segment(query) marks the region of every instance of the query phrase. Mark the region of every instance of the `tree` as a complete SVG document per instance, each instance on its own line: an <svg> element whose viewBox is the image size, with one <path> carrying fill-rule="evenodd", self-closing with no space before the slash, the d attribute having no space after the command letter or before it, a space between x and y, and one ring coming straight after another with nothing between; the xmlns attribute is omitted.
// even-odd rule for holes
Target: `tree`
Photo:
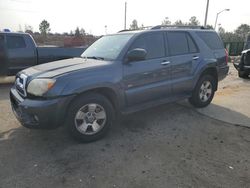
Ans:
<svg viewBox="0 0 250 188"><path fill-rule="evenodd" d="M221 26L219 26L218 31L219 34L222 35L225 33L225 29Z"/></svg>
<svg viewBox="0 0 250 188"><path fill-rule="evenodd" d="M163 21L162 20L162 25L171 25L171 22L168 17L165 17Z"/></svg>
<svg viewBox="0 0 250 188"><path fill-rule="evenodd" d="M219 33L221 38L222 38L223 42L241 42L245 41L241 39L238 35L233 32L226 32L222 33Z"/></svg>
<svg viewBox="0 0 250 188"><path fill-rule="evenodd" d="M86 33L84 29L82 27L80 30L80 34L84 36L85 34L86 36Z"/></svg>
<svg viewBox="0 0 250 188"><path fill-rule="evenodd" d="M31 33L29 34L33 33L33 27L29 25L25 25L25 33Z"/></svg>
<svg viewBox="0 0 250 188"><path fill-rule="evenodd" d="M140 29L144 29L144 24L140 24L142 25L138 28Z"/></svg>
<svg viewBox="0 0 250 188"><path fill-rule="evenodd" d="M246 24L242 24L238 27L237 28L235 31L235 35L236 33L242 41L244 41L249 33L250 33L250 25Z"/></svg>
<svg viewBox="0 0 250 188"><path fill-rule="evenodd" d="M212 25L206 25L206 28L209 29L214 29Z"/></svg>
<svg viewBox="0 0 250 188"><path fill-rule="evenodd" d="M39 24L39 29L41 33L44 37L46 37L48 32L51 30L50 27L50 25L48 21L44 20Z"/></svg>
<svg viewBox="0 0 250 188"><path fill-rule="evenodd" d="M200 25L200 23L197 19L196 16L192 16L189 20L189 21L188 25L192 26L196 26Z"/></svg>
<svg viewBox="0 0 250 188"><path fill-rule="evenodd" d="M180 20L178 20L173 24L177 26L182 26L187 25Z"/></svg>
<svg viewBox="0 0 250 188"><path fill-rule="evenodd" d="M132 22L132 24L130 26L130 30L135 30L139 29L138 24L136 19L135 18Z"/></svg>
<svg viewBox="0 0 250 188"><path fill-rule="evenodd" d="M78 26L75 31L75 35L76 37L80 37L80 31Z"/></svg>

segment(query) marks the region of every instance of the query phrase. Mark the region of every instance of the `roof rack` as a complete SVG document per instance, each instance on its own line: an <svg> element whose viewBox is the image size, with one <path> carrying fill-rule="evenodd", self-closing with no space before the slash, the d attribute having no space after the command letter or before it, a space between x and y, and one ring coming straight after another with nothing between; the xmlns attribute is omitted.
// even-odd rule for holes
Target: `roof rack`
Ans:
<svg viewBox="0 0 250 188"><path fill-rule="evenodd" d="M140 28L135 30L127 29L119 31L118 33L123 32L130 31L134 31L147 29L152 30L167 28L172 28L176 29L180 28L181 30L181 28L192 29L209 29L203 26L187 25L180 25L182 26L178 25L158 25L156 26L150 26L140 27Z"/></svg>
<svg viewBox="0 0 250 188"><path fill-rule="evenodd" d="M122 32L131 31L133 31L129 29L125 29L123 30L118 31L118 33Z"/></svg>
<svg viewBox="0 0 250 188"><path fill-rule="evenodd" d="M126 29L118 31L118 33L122 32L131 31L135 31L147 29L150 29L155 26L144 26L142 27L141 27L137 29Z"/></svg>
<svg viewBox="0 0 250 188"><path fill-rule="evenodd" d="M159 25L152 27L151 30L157 29L168 28L182 28L197 29L207 29L203 26L199 26L191 25L180 25L182 26L178 25Z"/></svg>

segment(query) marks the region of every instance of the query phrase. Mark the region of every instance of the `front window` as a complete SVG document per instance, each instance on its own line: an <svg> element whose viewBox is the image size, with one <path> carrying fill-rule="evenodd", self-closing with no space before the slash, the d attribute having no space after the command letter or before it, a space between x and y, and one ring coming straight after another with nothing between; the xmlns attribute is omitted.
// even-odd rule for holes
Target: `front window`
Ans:
<svg viewBox="0 0 250 188"><path fill-rule="evenodd" d="M136 48L141 48L146 50L147 52L146 59L150 59L161 58L165 56L164 38L163 33L159 32L155 33L150 33L144 34L137 38L130 48L130 50L132 50Z"/></svg>
<svg viewBox="0 0 250 188"><path fill-rule="evenodd" d="M100 59L115 60L118 56L123 48L127 43L129 40L133 35L134 34L119 34L117 35L108 35L101 38L94 43L88 48L87 48L81 56L84 57L89 58Z"/></svg>

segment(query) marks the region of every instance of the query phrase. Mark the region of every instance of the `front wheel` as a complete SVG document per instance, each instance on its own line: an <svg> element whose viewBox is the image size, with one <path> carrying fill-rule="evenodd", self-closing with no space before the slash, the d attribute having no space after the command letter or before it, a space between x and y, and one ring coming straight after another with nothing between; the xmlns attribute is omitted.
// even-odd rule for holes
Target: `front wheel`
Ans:
<svg viewBox="0 0 250 188"><path fill-rule="evenodd" d="M199 80L197 83L196 87L195 87L191 97L189 98L189 102L195 107L200 108L208 106L211 102L214 96L216 85L216 81L213 76L209 75L203 75Z"/></svg>
<svg viewBox="0 0 250 188"><path fill-rule="evenodd" d="M114 116L113 107L109 100L105 97L101 95L94 93L90 93L77 98L71 105L68 112L67 125L72 136L79 141L84 142L89 142L97 140L104 136L107 132L113 121Z"/></svg>

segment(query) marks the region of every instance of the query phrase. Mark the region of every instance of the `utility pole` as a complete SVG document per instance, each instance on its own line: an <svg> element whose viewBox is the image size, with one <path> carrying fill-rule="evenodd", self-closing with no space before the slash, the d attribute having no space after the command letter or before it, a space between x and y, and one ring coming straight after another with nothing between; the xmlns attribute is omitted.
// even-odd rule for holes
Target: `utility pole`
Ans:
<svg viewBox="0 0 250 188"><path fill-rule="evenodd" d="M107 36L107 25L103 26L105 27L105 33Z"/></svg>
<svg viewBox="0 0 250 188"><path fill-rule="evenodd" d="M124 30L126 30L126 21L127 17L126 19L127 15L127 2L125 2L125 12L124 25Z"/></svg>
<svg viewBox="0 0 250 188"><path fill-rule="evenodd" d="M205 16L204 27L206 27L207 23L207 19L209 6L209 0L207 0L207 3Z"/></svg>

